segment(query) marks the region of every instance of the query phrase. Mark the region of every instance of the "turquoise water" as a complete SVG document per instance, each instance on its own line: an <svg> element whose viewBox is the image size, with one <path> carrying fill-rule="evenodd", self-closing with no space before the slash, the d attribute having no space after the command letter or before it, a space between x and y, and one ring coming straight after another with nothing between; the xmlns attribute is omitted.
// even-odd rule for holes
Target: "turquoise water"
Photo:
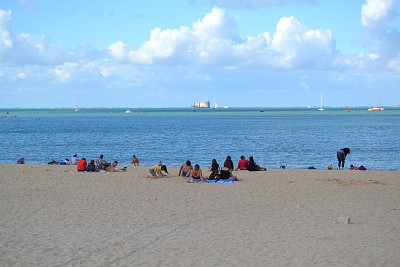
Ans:
<svg viewBox="0 0 400 267"><path fill-rule="evenodd" d="M346 112L346 108L328 109L322 113L314 109L294 108L255 108L203 109L162 108L132 109L132 113L126 115L127 108L117 109L98 109L82 109L78 112L72 109L0 109L0 116L17 116L0 118L0 140L2 151L0 155L0 163L15 163L19 157L24 157L27 163L38 164L66 158L76 153L80 157L91 159L97 158L99 154L104 154L107 160L117 160L122 164L129 164L133 153L139 157L142 165L152 165L162 161L169 166L178 166L188 159L203 166L208 166L214 157L221 165L228 154L236 163L240 156L253 156L258 164L270 168L277 168L282 164L287 164L288 168L305 168L312 166L323 168L330 164L337 165L336 152L338 148L350 147L352 151L345 164L364 165L369 169L400 170L400 144L399 140L400 108L388 108L383 112L368 112L366 108L352 108L352 112Z"/></svg>

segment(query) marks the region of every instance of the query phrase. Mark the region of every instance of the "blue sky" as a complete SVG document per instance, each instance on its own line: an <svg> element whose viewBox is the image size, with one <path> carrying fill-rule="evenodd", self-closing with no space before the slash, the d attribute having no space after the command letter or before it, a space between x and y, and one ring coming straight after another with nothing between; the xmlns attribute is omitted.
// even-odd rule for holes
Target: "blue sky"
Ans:
<svg viewBox="0 0 400 267"><path fill-rule="evenodd" d="M396 0L245 0L196 0L146 1L58 0L3 0L0 4L0 108L19 107L75 107L78 101L81 107L188 107L194 101L217 101L220 106L243 107L269 107L318 106L322 92L325 106L375 106L378 94L383 106L400 105L400 8Z"/></svg>

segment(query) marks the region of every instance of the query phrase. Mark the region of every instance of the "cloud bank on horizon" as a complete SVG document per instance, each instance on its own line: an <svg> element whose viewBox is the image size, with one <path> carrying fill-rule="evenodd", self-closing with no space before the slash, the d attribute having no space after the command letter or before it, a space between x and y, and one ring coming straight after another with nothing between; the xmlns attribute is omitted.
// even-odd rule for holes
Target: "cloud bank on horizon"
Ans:
<svg viewBox="0 0 400 267"><path fill-rule="evenodd" d="M363 30L356 36L366 49L355 53L345 53L338 49L334 31L330 29L310 28L293 15L283 16L277 21L274 32L261 32L255 36L245 36L239 31L241 19L228 15L235 12L229 8L258 10L262 6L318 5L318 1L267 0L235 1L216 0L206 2L213 6L209 12L191 24L172 29L163 29L162 25L151 30L149 38L136 48L123 40L118 40L101 49L96 49L91 44L81 43L73 50L51 41L51 36L12 32L13 10L0 9L0 81L1 107L66 107L75 105L77 98L85 107L128 107L141 106L188 107L192 101L215 100L229 106L305 106L317 104L320 92L330 97L326 105L342 106L365 105L375 104L375 94L379 92L388 105L400 104L399 80L400 76L400 35L395 0L368 0L358 8L359 23ZM34 1L20 3L34 5ZM196 6L198 1L192 1L191 5Z"/></svg>

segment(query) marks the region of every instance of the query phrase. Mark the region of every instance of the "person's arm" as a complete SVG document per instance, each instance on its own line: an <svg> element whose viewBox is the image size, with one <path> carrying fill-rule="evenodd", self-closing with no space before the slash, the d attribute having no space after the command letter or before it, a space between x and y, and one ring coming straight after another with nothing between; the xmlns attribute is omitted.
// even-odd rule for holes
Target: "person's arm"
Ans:
<svg viewBox="0 0 400 267"><path fill-rule="evenodd" d="M179 170L179 174L177 175L182 176L183 172L182 174L183 165L182 164Z"/></svg>
<svg viewBox="0 0 400 267"><path fill-rule="evenodd" d="M203 176L201 168L200 171L200 175L199 175L202 182L204 182L204 178L205 179Z"/></svg>
<svg viewBox="0 0 400 267"><path fill-rule="evenodd" d="M158 170L156 174L158 174L162 177L167 176L163 174L161 170L159 170L159 172Z"/></svg>

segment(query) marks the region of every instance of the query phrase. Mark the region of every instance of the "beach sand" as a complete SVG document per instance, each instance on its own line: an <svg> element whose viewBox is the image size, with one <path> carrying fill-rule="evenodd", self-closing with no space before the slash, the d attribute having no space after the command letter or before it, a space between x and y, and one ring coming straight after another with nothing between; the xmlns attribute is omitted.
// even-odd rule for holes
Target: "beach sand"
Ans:
<svg viewBox="0 0 400 267"><path fill-rule="evenodd" d="M388 171L270 170L263 172L234 172L242 181L232 184L185 183L177 176L178 168L169 168L170 178L148 179L148 166L128 167L127 172L111 173L75 173L75 166L29 165L0 164L0 266L312 266L400 266L400 171Z"/></svg>

